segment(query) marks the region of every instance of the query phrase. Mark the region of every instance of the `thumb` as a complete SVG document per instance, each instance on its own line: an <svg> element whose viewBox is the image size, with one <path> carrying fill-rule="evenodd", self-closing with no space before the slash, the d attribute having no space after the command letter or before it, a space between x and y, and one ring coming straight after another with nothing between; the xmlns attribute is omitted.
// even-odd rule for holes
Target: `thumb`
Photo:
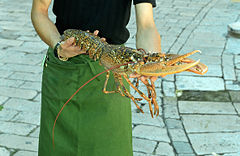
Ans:
<svg viewBox="0 0 240 156"><path fill-rule="evenodd" d="M72 37L68 39L67 39L64 44L67 46L72 46L75 41L75 39L76 38Z"/></svg>

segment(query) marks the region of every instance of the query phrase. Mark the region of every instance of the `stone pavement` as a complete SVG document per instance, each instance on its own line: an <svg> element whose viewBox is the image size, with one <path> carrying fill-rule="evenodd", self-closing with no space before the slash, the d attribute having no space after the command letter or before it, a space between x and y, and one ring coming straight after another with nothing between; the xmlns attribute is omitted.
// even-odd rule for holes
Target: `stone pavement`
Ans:
<svg viewBox="0 0 240 156"><path fill-rule="evenodd" d="M155 155L164 156L209 156L215 153L226 156L240 156L240 39L230 36L227 32L227 25L240 20L240 3L223 0L157 0L158 7L154 9L154 15L157 26L162 38L162 47L164 52L181 54L198 49L202 51L202 54L196 54L191 57L196 59L200 58L202 62L208 65L209 69L208 73L203 76L196 75L186 72L165 77L157 80L156 87L160 109L160 116L153 119L150 116L146 102L140 104L146 114L139 113L133 104L132 110L133 118L133 140L134 156L151 156ZM42 72L41 63L43 57L46 52L47 47L39 38L36 34L32 26L30 18L31 0L1 0L0 3L0 156L36 156L38 147L39 121L41 89L41 76ZM132 16L128 27L131 33L131 36L126 45L134 48L136 30L134 9L132 9ZM146 91L143 85L139 87ZM51 19L55 17L50 13Z"/></svg>

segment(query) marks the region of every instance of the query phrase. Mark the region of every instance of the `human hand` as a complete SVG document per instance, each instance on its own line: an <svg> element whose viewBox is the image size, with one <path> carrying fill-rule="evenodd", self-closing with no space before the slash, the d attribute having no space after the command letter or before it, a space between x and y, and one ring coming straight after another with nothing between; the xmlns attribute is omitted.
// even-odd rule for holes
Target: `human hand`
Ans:
<svg viewBox="0 0 240 156"><path fill-rule="evenodd" d="M65 58L69 58L82 54L86 53L86 51L81 49L79 46L75 45L76 40L74 39L76 38L72 37L68 39L60 44L59 49L59 54L60 56ZM95 30L93 34L97 36L99 32L98 30ZM105 38L101 38L102 42L103 41L107 40ZM87 32L89 32L88 30Z"/></svg>

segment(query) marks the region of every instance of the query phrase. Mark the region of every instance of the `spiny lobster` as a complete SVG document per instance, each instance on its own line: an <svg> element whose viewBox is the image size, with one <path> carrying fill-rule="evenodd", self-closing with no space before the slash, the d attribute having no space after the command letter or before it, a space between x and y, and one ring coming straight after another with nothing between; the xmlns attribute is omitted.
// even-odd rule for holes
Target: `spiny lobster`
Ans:
<svg viewBox="0 0 240 156"><path fill-rule="evenodd" d="M107 91L106 89L109 77L110 71L107 72L103 90L104 93L119 93L123 96L130 98L135 104L138 109L143 113L142 109L139 106L136 101L142 100L134 97L125 87L122 81L122 76L139 95L148 102L151 115L153 118L153 114L157 116L159 115L159 107L156 100L156 95L154 82L150 79L151 85L148 81L142 82L146 85L148 92L148 97L137 88L139 79L139 77L135 87L131 82L128 77L129 74L134 73L145 76L163 76L171 74L178 73L184 71L188 71L204 75L208 69L206 65L200 63L200 60L197 61L187 58L188 56L201 51L197 50L183 55L170 54L154 53L146 53L143 49L139 49L139 50L127 47L119 47L115 48L109 44L105 41L101 40L99 36L93 34L85 31L73 29L67 29L62 36L62 41L64 41L71 37L75 37L75 44L81 47L81 49L86 51L90 58L95 60L99 60L100 64L104 66L107 69L112 69L114 75L117 91ZM154 106L154 114L153 112L152 103ZM118 66L118 68L112 68L112 67Z"/></svg>

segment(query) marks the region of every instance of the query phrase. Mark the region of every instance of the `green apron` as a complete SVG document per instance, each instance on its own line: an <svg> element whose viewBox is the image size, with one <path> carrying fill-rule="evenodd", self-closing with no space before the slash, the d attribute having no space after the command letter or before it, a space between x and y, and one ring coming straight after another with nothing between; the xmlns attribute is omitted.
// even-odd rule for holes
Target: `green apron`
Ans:
<svg viewBox="0 0 240 156"><path fill-rule="evenodd" d="M132 156L132 133L131 112L130 99L123 97L119 94L104 94L102 90L104 83L106 74L103 74L82 88L71 100L62 111L56 123L54 138L55 147L53 149L52 136L52 130L55 118L63 105L79 87L98 73L102 72L105 69L99 65L99 61L93 61L86 55L79 55L65 62L58 60L53 53L53 49L49 48L44 65L42 84L42 97L41 118L39 142L39 156ZM113 75L111 74L108 85L107 90L115 90ZM125 86L129 89L129 85Z"/></svg>

